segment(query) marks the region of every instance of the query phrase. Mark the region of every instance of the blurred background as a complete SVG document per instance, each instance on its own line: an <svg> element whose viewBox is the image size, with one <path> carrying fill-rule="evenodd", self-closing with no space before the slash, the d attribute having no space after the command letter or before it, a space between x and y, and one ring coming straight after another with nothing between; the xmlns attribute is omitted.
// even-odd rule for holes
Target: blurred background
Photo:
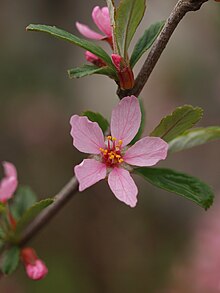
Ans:
<svg viewBox="0 0 220 293"><path fill-rule="evenodd" d="M102 182L75 197L30 243L49 267L49 274L43 281L35 282L27 279L22 265L13 276L0 280L0 293L36 293L40 292L91 293L134 293L138 292L157 293L213 293L220 292L220 226L220 203L217 198L220 191L219 168L219 152L220 142L212 142L205 145L173 155L159 165L188 173L202 179L212 186L216 194L216 202L213 208L206 212L191 202L172 194L155 188L139 178L135 178L139 188L138 206L133 210L117 200L109 189L106 182ZM30 185L40 198L52 196L58 192L73 175L73 166L83 160L83 155L72 146L69 122L71 115L88 109L100 112L110 119L111 108L117 104L116 85L109 79L99 75L77 80L68 80L67 69L79 66L84 62L84 53L82 49L43 34L25 31L25 27L31 23L55 25L78 35L75 25L77 20L95 27L92 23L91 12L95 5L105 6L105 0L60 1L50 0L26 1L1 0L0 19L0 161L8 160L17 166L20 183ZM209 0L199 12L188 14L181 23L171 39L142 94L147 116L145 134L149 133L159 122L163 116L172 112L175 107L185 104L204 107L205 111L201 126L220 125L220 33L220 4ZM176 1L149 0L147 12L130 48L151 23L167 18ZM144 57L135 68L136 74L143 61ZM201 285L203 279L207 279L206 285ZM197 248L202 243L207 246ZM4 175L1 167L0 175ZM209 256L209 250L214 253Z"/></svg>

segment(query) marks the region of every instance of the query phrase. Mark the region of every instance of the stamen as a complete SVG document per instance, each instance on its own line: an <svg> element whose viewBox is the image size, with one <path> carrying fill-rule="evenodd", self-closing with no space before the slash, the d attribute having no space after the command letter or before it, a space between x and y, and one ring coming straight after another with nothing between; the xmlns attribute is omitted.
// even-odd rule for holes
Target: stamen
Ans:
<svg viewBox="0 0 220 293"><path fill-rule="evenodd" d="M112 141L116 141L117 139L114 137L112 137Z"/></svg>
<svg viewBox="0 0 220 293"><path fill-rule="evenodd" d="M119 163L122 163L124 161L121 157L121 159L119 159Z"/></svg>
<svg viewBox="0 0 220 293"><path fill-rule="evenodd" d="M118 142L119 146L121 146L123 142L124 141L120 140Z"/></svg>
<svg viewBox="0 0 220 293"><path fill-rule="evenodd" d="M109 140L112 140L112 137L111 136L107 136L108 141Z"/></svg>

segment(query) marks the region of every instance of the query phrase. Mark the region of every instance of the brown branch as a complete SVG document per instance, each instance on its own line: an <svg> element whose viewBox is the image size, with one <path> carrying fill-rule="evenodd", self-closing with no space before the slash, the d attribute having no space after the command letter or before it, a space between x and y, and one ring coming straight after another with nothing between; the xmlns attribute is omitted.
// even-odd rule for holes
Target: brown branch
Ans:
<svg viewBox="0 0 220 293"><path fill-rule="evenodd" d="M187 12L199 10L202 5L209 0L179 0L170 15L166 22L164 27L156 40L149 53L146 60L139 73L135 81L135 84L133 88L129 90L118 89L117 93L120 99L126 96L132 95L139 96L142 90L149 78L152 72L167 44L175 29Z"/></svg>
<svg viewBox="0 0 220 293"><path fill-rule="evenodd" d="M19 242L19 245L22 246L26 245L26 243L34 237L38 231L42 229L57 213L74 195L77 192L78 188L78 183L76 179L76 177L73 177L63 188L55 197L55 201L40 214L35 219L28 227L24 232Z"/></svg>
<svg viewBox="0 0 220 293"><path fill-rule="evenodd" d="M161 55L167 44L172 34L179 23L186 13L190 11L195 11L199 9L203 3L207 2L209 0L179 0L174 8L163 29L159 36L155 42L141 70L136 79L134 88L126 91L120 90L118 92L119 99L132 94L138 96L142 90ZM77 181L74 176L59 193L55 197L55 201L52 205L47 208L32 222L24 232L19 242L20 246L24 246L30 240L34 237L39 230L43 228L64 205L67 202L71 199L78 189L78 185Z"/></svg>

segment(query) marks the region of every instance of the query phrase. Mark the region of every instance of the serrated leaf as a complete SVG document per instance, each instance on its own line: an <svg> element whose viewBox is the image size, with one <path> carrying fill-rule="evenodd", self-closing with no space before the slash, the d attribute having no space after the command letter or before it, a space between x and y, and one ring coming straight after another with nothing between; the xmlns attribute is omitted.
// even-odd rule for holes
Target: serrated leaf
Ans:
<svg viewBox="0 0 220 293"><path fill-rule="evenodd" d="M84 39L82 39L64 30L58 28L54 26L43 25L39 24L31 24L26 27L27 31L34 31L47 33L53 36L63 40L67 41L85 49L91 52L102 59L103 60L114 70L114 67L112 63L111 59L107 53L99 46L91 42Z"/></svg>
<svg viewBox="0 0 220 293"><path fill-rule="evenodd" d="M15 233L16 234L18 235L28 223L34 219L39 213L51 204L52 204L54 200L50 198L46 199L44 199L38 202L37 202L27 210L26 211L23 215L19 220L17 223Z"/></svg>
<svg viewBox="0 0 220 293"><path fill-rule="evenodd" d="M20 249L16 246L15 246L4 252L2 259L1 268L2 272L6 275L9 275L15 271L19 263Z"/></svg>
<svg viewBox="0 0 220 293"><path fill-rule="evenodd" d="M175 138L169 142L169 151L171 152L175 152L180 151L194 147L214 140L220 139L220 127L218 126L211 126L213 127L197 128L191 129L187 131L185 131L182 135Z"/></svg>
<svg viewBox="0 0 220 293"><path fill-rule="evenodd" d="M152 45L162 29L165 23L165 21L162 21L152 24L147 30L146 29L143 35L138 41L135 46L131 56L130 61L131 68L135 67L134 66L141 57Z"/></svg>
<svg viewBox="0 0 220 293"><path fill-rule="evenodd" d="M209 208L213 202L214 195L211 189L208 185L204 183L200 180L196 178L186 174L169 169L157 168L152 168L144 167L135 169L135 173L144 177L147 181L156 186L165 190L175 193L184 197L189 200L193 201L205 209Z"/></svg>
<svg viewBox="0 0 220 293"><path fill-rule="evenodd" d="M14 218L17 220L23 215L28 208L29 208L36 202L37 198L35 194L31 189L29 186L19 186L13 199L13 202L10 208Z"/></svg>
<svg viewBox="0 0 220 293"><path fill-rule="evenodd" d="M104 133L108 130L109 126L109 122L99 113L97 113L90 111L86 111L81 115L86 116L87 116L89 120L93 122L97 122L102 130L104 134L106 134Z"/></svg>
<svg viewBox="0 0 220 293"><path fill-rule="evenodd" d="M136 135L133 140L132 140L130 144L132 145L138 141L141 137L144 129L145 123L145 111L143 103L141 99L140 98L138 99L139 101L141 112L141 122L140 127Z"/></svg>
<svg viewBox="0 0 220 293"><path fill-rule="evenodd" d="M92 65L84 64L83 66L75 68L68 70L69 79L70 78L79 78L94 74L100 74L109 76L110 78L117 79L117 76L115 72L110 68L106 66L102 67L98 67L94 65Z"/></svg>
<svg viewBox="0 0 220 293"><path fill-rule="evenodd" d="M198 107L194 107L190 105L186 105L181 107L176 108L174 112L170 115L167 116L162 119L160 123L153 131L150 135L153 136L161 137L163 139L167 142L171 141L173 139L196 124L202 117L203 113L203 109Z"/></svg>
<svg viewBox="0 0 220 293"><path fill-rule="evenodd" d="M134 34L144 15L144 14L146 7L146 0L121 0L118 9L116 10L115 23L115 34L117 45L119 52L120 55L126 59L127 57L127 50L129 46Z"/></svg>

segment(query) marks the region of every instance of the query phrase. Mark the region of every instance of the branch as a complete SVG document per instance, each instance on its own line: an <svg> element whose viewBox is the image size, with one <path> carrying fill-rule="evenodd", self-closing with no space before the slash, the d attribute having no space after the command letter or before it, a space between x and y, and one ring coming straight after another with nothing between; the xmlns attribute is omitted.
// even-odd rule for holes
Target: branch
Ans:
<svg viewBox="0 0 220 293"><path fill-rule="evenodd" d="M57 213L74 195L78 190L78 183L76 179L76 177L73 177L63 188L55 197L55 201L48 207L37 217L35 219L28 227L24 232L19 242L19 245L22 246L26 245L26 243L34 237L36 233L44 227L44 225L48 223Z"/></svg>
<svg viewBox="0 0 220 293"><path fill-rule="evenodd" d="M175 29L187 12L199 10L202 5L209 0L179 0L170 15L166 22L164 27L151 49L144 64L141 69L136 79L134 87L130 90L126 90L118 89L117 93L120 99L126 96L132 95L139 96L142 90L149 78L152 72L167 44Z"/></svg>
<svg viewBox="0 0 220 293"><path fill-rule="evenodd" d="M179 0L174 8L163 29L159 36L155 42L141 70L136 79L134 88L130 90L125 91L118 89L118 95L120 99L128 95L132 95L138 96L142 90L161 55L167 44L172 34L179 23L186 13L190 11L194 11L199 10L203 3L207 2L209 0ZM78 185L77 181L74 176L55 197L55 201L52 205L47 208L31 223L25 231L20 240L19 244L22 246L26 245L26 243L34 237L36 233L46 225L64 205L67 202L71 199L78 189Z"/></svg>

